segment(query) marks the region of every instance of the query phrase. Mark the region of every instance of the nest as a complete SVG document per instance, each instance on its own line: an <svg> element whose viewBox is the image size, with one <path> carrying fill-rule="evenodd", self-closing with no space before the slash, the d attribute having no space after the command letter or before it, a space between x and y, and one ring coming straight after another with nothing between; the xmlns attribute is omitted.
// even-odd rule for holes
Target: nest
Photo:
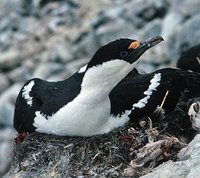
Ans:
<svg viewBox="0 0 200 178"><path fill-rule="evenodd" d="M177 161L177 153L191 141L197 133L192 127L188 114L188 108L194 100L186 101L183 96L174 111L169 114L164 114L159 110L151 116L142 118L138 123L129 124L108 134L90 137L62 137L38 133L21 133L16 139L13 157L14 161L9 174L21 177L75 177L79 176L90 177L92 176L97 177L138 177L149 173L151 170L167 160Z"/></svg>

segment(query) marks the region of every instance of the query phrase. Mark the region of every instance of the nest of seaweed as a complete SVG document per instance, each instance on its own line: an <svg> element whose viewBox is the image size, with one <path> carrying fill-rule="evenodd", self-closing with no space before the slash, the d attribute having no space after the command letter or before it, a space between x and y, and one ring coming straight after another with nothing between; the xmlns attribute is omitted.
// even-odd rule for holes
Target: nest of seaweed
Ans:
<svg viewBox="0 0 200 178"><path fill-rule="evenodd" d="M133 125L129 123L129 124L108 134L90 137L61 137L52 135L37 133L32 133L20 134L16 139L13 157L14 161L9 174L21 177L75 177L79 176L90 177L130 177L128 176L137 177L148 174L151 170L167 160L177 160L177 153L191 141L197 133L192 127L188 114L188 109L192 102L192 100L186 102L181 98L175 110L169 114L157 113L149 117L142 118Z"/></svg>

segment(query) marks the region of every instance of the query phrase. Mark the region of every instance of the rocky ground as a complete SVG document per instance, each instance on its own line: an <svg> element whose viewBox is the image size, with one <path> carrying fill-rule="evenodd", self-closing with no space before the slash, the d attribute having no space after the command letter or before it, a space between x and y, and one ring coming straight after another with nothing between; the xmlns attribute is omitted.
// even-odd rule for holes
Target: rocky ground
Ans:
<svg viewBox="0 0 200 178"><path fill-rule="evenodd" d="M8 169L12 161L11 157L13 141L15 134L12 123L15 99L20 89L25 81L33 77L38 77L52 81L55 80L61 80L68 77L89 60L98 47L117 38L129 37L141 40L146 39L155 35L160 35L165 39L165 43L160 44L156 47L145 54L138 64L138 68L144 71L149 72L159 68L168 66L175 67L177 60L182 52L199 43L200 35L200 0L138 0L130 1L126 0L122 1L118 0L98 0L100 1L86 0L82 1L74 0L67 1L63 0L1 0L0 3L0 101L0 176L4 174ZM75 149L72 153L77 152L73 144L70 138L65 142L61 141L55 149L68 145L69 147L64 149ZM68 152L64 152L58 156L64 156L57 165L61 165L68 160L65 156ZM89 158L99 159L98 151L93 151ZM31 148L30 153L26 152L29 157L35 154L35 150ZM123 157L128 164L132 159ZM26 147L26 142L22 142L22 149ZM199 140L198 135L191 145ZM185 170L189 174L190 170L186 165ZM126 166L122 165L119 169L125 169ZM180 143L178 150L184 146ZM193 139L191 138L185 142L188 143ZM193 150L188 157L192 157ZM199 146L196 146L189 149L191 150ZM169 168L173 163L168 163ZM184 156L178 158L184 160ZM111 140L106 136L108 142ZM41 141L38 136L36 140ZM112 169L108 166L106 170ZM130 134L125 131L125 135ZM160 141L157 137L155 141ZM145 145L140 145L139 149ZM59 141L60 137L55 139ZM54 165L56 170L58 166ZM96 142L94 139L91 143ZM51 151L51 148L46 149ZM56 153L53 159L56 158ZM36 161L38 159L36 154ZM182 162L181 164L187 165Z"/></svg>

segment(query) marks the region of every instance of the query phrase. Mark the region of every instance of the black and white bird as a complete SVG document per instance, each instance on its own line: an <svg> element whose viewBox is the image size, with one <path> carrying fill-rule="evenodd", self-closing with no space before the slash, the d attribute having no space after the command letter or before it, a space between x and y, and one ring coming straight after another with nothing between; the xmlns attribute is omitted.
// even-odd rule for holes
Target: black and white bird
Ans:
<svg viewBox="0 0 200 178"><path fill-rule="evenodd" d="M135 69L135 63L144 52L162 41L162 37L158 36L142 43L131 39L120 39L112 42L100 48L94 55L90 62L69 78L63 81L53 82L48 82L37 78L29 80L22 88L17 98L16 102L14 118L14 127L19 132L39 132L63 136L67 135L72 136L89 136L107 133L118 127L122 126L130 120L130 118L153 112L161 102L167 91L169 91L169 98L176 97L186 88L200 87L200 74L183 71L176 69L162 69L150 74L141 75ZM168 102L166 102L166 108Z"/></svg>
<svg viewBox="0 0 200 178"><path fill-rule="evenodd" d="M177 67L182 69L184 70L188 70L200 73L200 44L198 44L182 52L179 58L177 63Z"/></svg>

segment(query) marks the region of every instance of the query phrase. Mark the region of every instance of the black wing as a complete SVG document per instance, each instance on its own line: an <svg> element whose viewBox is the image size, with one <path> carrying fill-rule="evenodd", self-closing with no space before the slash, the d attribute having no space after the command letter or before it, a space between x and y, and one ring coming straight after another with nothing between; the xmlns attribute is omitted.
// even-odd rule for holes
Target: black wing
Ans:
<svg viewBox="0 0 200 178"><path fill-rule="evenodd" d="M176 105L182 93L186 88L192 91L192 90L196 91L191 95L200 95L200 74L198 73L189 72L176 69L165 68L165 69L158 70L152 73L148 74L129 75L124 79L114 88L110 94L111 106L111 111L114 115L121 114L126 110L130 110L134 104L138 102L138 101L146 96L144 93L148 88L150 84L150 80L155 76L153 75L160 73L161 77L160 83L156 90L152 94L149 99L147 104L142 108L136 108L131 112L131 117L141 117L145 115L150 115L162 102L167 91L169 91L163 107L167 111L171 111Z"/></svg>
<svg viewBox="0 0 200 178"><path fill-rule="evenodd" d="M49 82L39 79L36 78L29 81L25 83L25 84L22 88L17 98L15 106L14 121L14 125L15 129L19 132L31 132L35 131L35 127L33 125L34 120L36 111L40 111L45 115L51 116L52 114L56 112L62 107L72 100L79 94L80 90L81 82L82 82L83 74L76 73L73 76L68 79L64 81L54 82ZM27 100L23 97L23 90L24 86L28 85L31 81L34 81L34 85L31 90L29 94L32 99L32 104L31 106L27 104Z"/></svg>

